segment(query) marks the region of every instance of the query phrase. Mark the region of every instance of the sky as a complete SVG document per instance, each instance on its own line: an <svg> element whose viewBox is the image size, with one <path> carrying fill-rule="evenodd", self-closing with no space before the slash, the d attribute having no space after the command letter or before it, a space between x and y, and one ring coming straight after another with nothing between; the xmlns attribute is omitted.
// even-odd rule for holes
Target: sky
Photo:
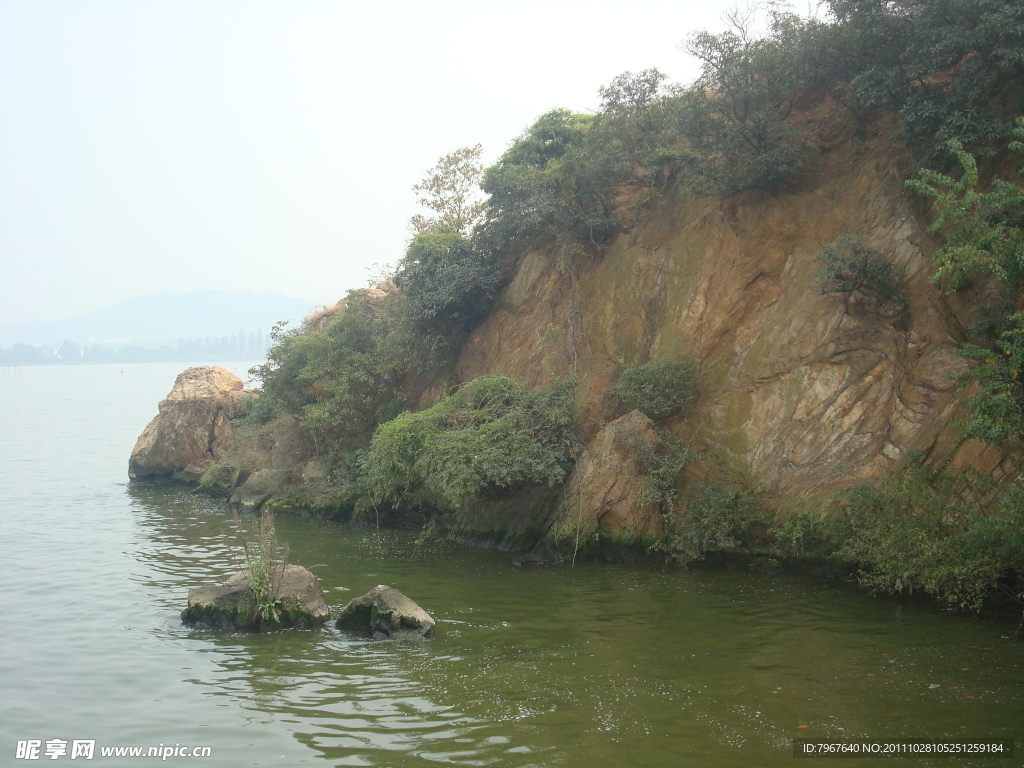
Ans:
<svg viewBox="0 0 1024 768"><path fill-rule="evenodd" d="M481 142L489 164L536 118L555 106L587 111L599 107L598 88L620 73L657 67L675 81L691 82L698 64L676 46L695 30L723 28L723 15L736 0L592 2L553 0L508 2L303 0L0 0L0 324L77 316L150 292L198 289L273 291L327 305L370 280L375 266L397 262L409 238L407 222L418 210L412 188L442 155Z"/></svg>

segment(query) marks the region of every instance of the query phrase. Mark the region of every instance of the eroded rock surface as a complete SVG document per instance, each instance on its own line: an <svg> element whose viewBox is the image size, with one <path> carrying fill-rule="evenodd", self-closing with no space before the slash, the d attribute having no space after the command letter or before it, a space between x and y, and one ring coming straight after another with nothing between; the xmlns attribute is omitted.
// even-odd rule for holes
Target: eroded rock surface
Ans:
<svg viewBox="0 0 1024 768"><path fill-rule="evenodd" d="M336 623L337 628L372 634L375 639L417 640L431 637L434 630L435 620L413 601L397 590L385 585L378 585L365 594L350 601L345 607Z"/></svg>
<svg viewBox="0 0 1024 768"><path fill-rule="evenodd" d="M669 192L632 231L619 234L602 253L576 259L572 276L560 266L564 257L555 245L526 255L513 279L461 349L457 367L460 382L499 372L539 387L569 373L577 378L584 441L592 440L616 414L607 393L624 367L686 354L697 364L701 395L691 419L701 449L709 448L746 476L768 499L798 499L883 476L920 450L937 463L964 449L956 424L965 414L951 378L968 365L957 353L970 318L970 297L946 297L930 281L936 244L905 188L903 160L881 147L892 147L887 133L864 140L847 138L822 154L820 169L796 189L773 196L750 190L725 200L689 198L680 189ZM815 286L820 248L844 236L857 236L890 263L906 305L890 306L866 292L822 294Z"/></svg>
<svg viewBox="0 0 1024 768"><path fill-rule="evenodd" d="M567 482L551 528L552 534L563 540L587 542L598 532L627 540L634 540L659 536L663 531L663 522L656 503L648 490L649 480L640 455L645 446L652 448L659 442L652 420L637 409L603 427L582 453Z"/></svg>
<svg viewBox="0 0 1024 768"><path fill-rule="evenodd" d="M251 630L270 627L316 627L329 619L329 612L323 597L323 590L316 576L299 565L287 565L275 579L275 597L280 597L280 602L274 606L279 620L275 621L261 616L248 585L248 575L245 570L234 574L224 583L205 585L189 590L188 607L182 612L182 621L188 625L219 629L238 630Z"/></svg>
<svg viewBox="0 0 1024 768"><path fill-rule="evenodd" d="M241 414L244 391L242 379L223 368L212 366L190 368L179 374L170 393L158 406L158 414L147 426L136 442L129 461L129 477L133 480L156 480L181 474L197 478L218 459L225 448L230 431L230 421Z"/></svg>

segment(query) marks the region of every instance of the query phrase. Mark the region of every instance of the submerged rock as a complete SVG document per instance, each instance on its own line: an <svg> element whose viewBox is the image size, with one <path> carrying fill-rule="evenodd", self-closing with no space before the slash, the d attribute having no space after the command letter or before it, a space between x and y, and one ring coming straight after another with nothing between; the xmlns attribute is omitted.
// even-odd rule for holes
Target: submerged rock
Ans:
<svg viewBox="0 0 1024 768"><path fill-rule="evenodd" d="M351 600L345 607L336 623L337 628L369 633L376 639L424 639L432 636L435 624L434 619L413 601L397 590L385 585L379 585L362 596Z"/></svg>
<svg viewBox="0 0 1024 768"><path fill-rule="evenodd" d="M133 480L158 480L183 474L196 479L216 461L224 451L230 431L230 421L241 414L243 397L245 393L241 379L223 368L212 366L188 368L178 376L170 393L158 406L159 413L147 426L136 442L129 461L129 477Z"/></svg>
<svg viewBox="0 0 1024 768"><path fill-rule="evenodd" d="M263 628L311 627L318 626L329 618L329 612L323 597L323 590L316 576L301 566L287 565L275 581L278 585L274 607L275 618L266 610L267 617L261 616L248 583L248 574L245 570L234 574L223 584L204 585L190 590L188 597L188 606L181 614L182 621L187 625L218 629L237 630L255 630Z"/></svg>
<svg viewBox="0 0 1024 768"><path fill-rule="evenodd" d="M558 565L564 563L566 558L562 553L552 547L540 546L517 558L513 561L513 565L520 567L544 567Z"/></svg>

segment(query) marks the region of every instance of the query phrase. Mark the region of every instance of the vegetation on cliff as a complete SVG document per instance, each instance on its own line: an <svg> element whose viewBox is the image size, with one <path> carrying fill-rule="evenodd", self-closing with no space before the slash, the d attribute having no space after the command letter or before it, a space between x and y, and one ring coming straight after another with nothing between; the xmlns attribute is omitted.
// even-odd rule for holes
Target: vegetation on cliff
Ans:
<svg viewBox="0 0 1024 768"><path fill-rule="evenodd" d="M1024 491L1020 477L1002 485L971 470L955 473L940 463L930 468L919 454L910 456L907 468L873 485L858 485L841 495L838 503L791 518L777 533L799 552L811 540L819 553L862 565L862 582L876 589L892 592L922 590L951 605L979 610L985 598L1000 590L1020 601L1024 596L1006 590L1024 576ZM930 169L920 169L918 178L907 182L911 189L933 199L936 217L929 229L943 236L943 243L933 256L937 268L932 278L951 295L977 281L987 285L987 305L971 308L975 321L959 354L978 363L957 375L957 387L968 390L969 417L962 426L964 439L979 438L1018 452L1024 427L1024 314L1019 305L1024 276L1024 191L1021 184L997 178L982 187L976 159L955 138L946 145L961 167L958 178ZM858 241L850 239L822 248L823 271L819 281L824 290L845 291L862 281L887 296L899 295L888 264ZM1024 118L1018 118L1013 136L1024 139ZM1024 152L1024 142L1009 141L1008 149Z"/></svg>
<svg viewBox="0 0 1024 768"><path fill-rule="evenodd" d="M442 158L415 189L431 215L413 217L411 242L392 274L374 290L352 291L338 307L293 331L278 329L266 364L254 370L262 391L247 415L252 435L268 439L281 419L291 419L301 429L294 462L315 461L327 468L319 480L332 504L350 514L414 512L421 520L439 515L457 522L461 510L533 487L558 487L572 468L581 435L599 425L577 427L571 387L531 391L508 377L481 378L458 387L453 363L459 350L529 252L543 250L575 281L575 265L598 257L670 189L684 196L728 197L752 189L770 197L796 188L812 176L826 144L813 109L828 101L856 136L895 114L901 135L918 165L930 165L913 187L937 200L936 233L944 237L936 279L953 292L971 280L993 279L1000 299L980 321L963 353L978 362L962 380L976 383L966 435L1004 442L1019 439L1024 417L1020 371L1024 361L1024 315L1020 311L1024 198L1019 182L982 183L972 156L998 152L1024 75L1024 9L1009 0L830 0L828 17L804 18L772 4L763 35L752 34L754 19L736 15L731 30L692 35L685 47L703 63L702 75L690 86L671 84L656 70L623 74L600 91L601 105L592 115L552 109L524 131L490 168L482 168L480 147L462 148ZM963 506L931 514L949 500L938 477L916 470L849 494L839 508L818 509L768 533L765 512L735 471L695 448L698 436L678 418L697 398L698 367L666 352L649 359L648 345L626 360L608 394L663 424L659 444L639 448L666 525L661 547L681 561L740 546L794 552L807 535L827 544L828 553L863 564L868 582L879 588L924 588L955 604L977 606L980 595L1022 565L1011 554L1020 541L1020 513L1013 494L1001 496L993 516L979 515L985 496L975 485L957 491ZM818 291L832 293L874 292L901 313L908 307L899 270L869 245L851 234L821 245ZM963 171L954 175L943 149L950 140ZM906 543L916 536L937 548L922 553ZM552 378L574 373L570 364ZM579 303L572 286L566 301Z"/></svg>
<svg viewBox="0 0 1024 768"><path fill-rule="evenodd" d="M375 433L366 456L365 477L373 506L416 507L426 512L457 513L463 506L510 494L527 486L560 486L572 466L578 446L572 383L566 383L541 391L530 391L506 376L475 379L433 407L417 412L407 412L380 427Z"/></svg>
<svg viewBox="0 0 1024 768"><path fill-rule="evenodd" d="M638 409L654 421L682 414L695 402L699 394L695 379L695 367L692 361L683 359L661 361L649 361L643 365L626 367L611 390L629 410Z"/></svg>
<svg viewBox="0 0 1024 768"><path fill-rule="evenodd" d="M970 281L993 279L995 289L987 306L979 307L972 330L975 340L963 346L962 354L978 363L958 378L961 388L976 382L978 391L968 399L973 410L964 434L1003 444L1024 435L1024 311L1020 306L1024 277L1024 187L1000 178L993 181L989 190L981 188L976 160L954 139L948 145L963 170L959 179L927 169L921 171L919 179L908 182L915 191L933 198L938 215L930 229L946 235L944 244L934 256L938 268L933 279L953 293ZM1024 140L1024 118L1019 118L1013 135ZM1009 149L1024 153L1023 141L1010 142Z"/></svg>
<svg viewBox="0 0 1024 768"><path fill-rule="evenodd" d="M783 522L774 533L785 551L799 557L824 557L859 565L861 582L875 590L894 593L922 591L953 607L980 610L985 599L994 594L1021 600L1012 585L1024 571L1024 488L1019 481L998 487L994 481L971 472L955 474L947 468L928 468L920 455L914 455L904 471L891 473L878 484L854 486L825 508L809 509ZM986 499L984 513L979 506Z"/></svg>

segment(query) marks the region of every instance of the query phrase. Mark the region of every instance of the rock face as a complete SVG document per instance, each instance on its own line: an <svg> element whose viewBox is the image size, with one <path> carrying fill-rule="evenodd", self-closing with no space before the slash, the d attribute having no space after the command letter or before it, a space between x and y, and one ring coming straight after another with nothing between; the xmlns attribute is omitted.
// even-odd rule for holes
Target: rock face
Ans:
<svg viewBox="0 0 1024 768"><path fill-rule="evenodd" d="M626 540L636 540L662 535L664 528L657 504L646 493L645 472L638 454L641 445L655 446L658 440L652 421L637 409L603 427L582 453L568 479L551 528L552 534L562 540L579 544L589 541L597 532Z"/></svg>
<svg viewBox="0 0 1024 768"><path fill-rule="evenodd" d="M147 426L138 439L129 461L129 477L133 480L155 480L182 474L197 478L220 457L230 431L230 420L240 415L244 393L243 383L240 378L220 367L207 366L190 368L179 374L170 393L158 406L159 413Z"/></svg>
<svg viewBox="0 0 1024 768"><path fill-rule="evenodd" d="M796 188L773 196L752 189L725 200L686 197L682 189L671 190L602 252L573 258L577 271L570 276L560 265L567 257L554 245L525 255L515 276L461 350L456 369L460 381L501 372L531 386L544 386L567 373L576 376L584 442L599 436L602 424L618 416L608 392L622 368L686 354L696 363L701 396L693 408L691 434L746 477L768 500L800 499L879 477L903 465L909 452L922 451L935 462L977 447L961 443L955 423L965 415L950 377L968 365L956 352L970 319L971 294L947 298L930 280L937 243L926 230L925 207L913 201L902 180L911 174L909 160L895 152L884 126L872 137L839 136L821 153L820 166ZM895 310L865 292L823 294L815 288L819 249L845 235L857 236L889 262L907 302ZM993 454L980 464L964 456L964 462L1002 478L1016 471L1006 457ZM644 528L641 519L624 525Z"/></svg>
<svg viewBox="0 0 1024 768"><path fill-rule="evenodd" d="M243 571L233 574L224 584L206 585L189 590L188 607L182 612L182 621L187 625L230 630L254 630L264 628L298 627L303 628L319 626L329 618L329 612L324 600L322 588L316 576L301 566L287 565L277 580L280 602L276 607L280 621L264 620L259 615L249 588L247 572Z"/></svg>
<svg viewBox="0 0 1024 768"><path fill-rule="evenodd" d="M660 518L638 495L637 460L624 447L621 405L609 394L623 368L685 355L696 364L700 395L687 420L662 423L670 439L686 439L737 471L766 504L785 507L899 470L910 455L921 451L930 467L945 462L1005 481L1019 475L1020 458L974 440L964 442L956 425L966 414L952 378L969 364L957 354L976 308L986 305L983 283L949 297L930 281L937 242L929 233L926 202L912 198L903 181L912 174L912 160L893 143L893 126L882 122L855 130L843 107L828 98L803 116L816 122L817 160L791 189L771 195L752 188L726 199L689 196L681 183L641 206L621 206L632 222L601 250L569 252L557 239L522 255L511 280L457 352L457 382L500 373L536 389L571 376L576 381L581 440L587 446L566 488L520 489L516 496L467 506L456 514L460 539L511 550L526 549L543 540L550 527L642 537L659 534ZM282 418L257 445L241 446L238 470L222 484L235 503L257 506L273 498L330 499L326 468L292 450L303 435L299 422ZM824 294L816 288L820 248L846 236L855 236L886 260L906 302L888 303L867 290ZM208 464L217 451L217 417L208 415L194 450L183 451L185 441L144 434L132 460L132 477L158 476ZM452 383L427 376L403 384L407 401L418 408L434 404ZM322 327L337 307L312 320L311 328ZM164 458L173 449L188 456ZM629 429L644 429L633 416Z"/></svg>
<svg viewBox="0 0 1024 768"><path fill-rule="evenodd" d="M379 585L362 596L354 599L347 604L336 624L337 628L369 633L376 639L415 640L430 638L433 634L435 622L420 606L397 590L384 585Z"/></svg>

